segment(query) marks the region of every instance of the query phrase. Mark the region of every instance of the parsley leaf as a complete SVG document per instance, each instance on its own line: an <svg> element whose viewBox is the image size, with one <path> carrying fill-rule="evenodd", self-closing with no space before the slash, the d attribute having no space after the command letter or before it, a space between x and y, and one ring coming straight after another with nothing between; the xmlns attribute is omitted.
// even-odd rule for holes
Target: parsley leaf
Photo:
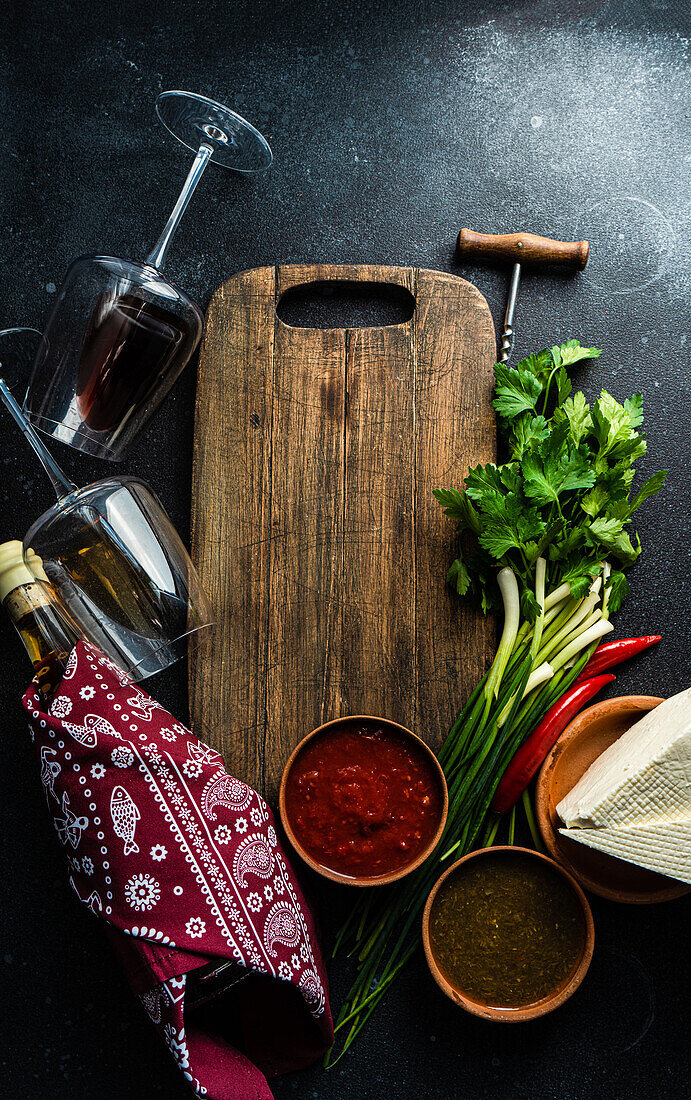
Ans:
<svg viewBox="0 0 691 1100"><path fill-rule="evenodd" d="M632 501L629 507L628 515L631 515L650 497L658 493L664 484L666 479L667 471L663 470L656 473L646 480Z"/></svg>
<svg viewBox="0 0 691 1100"><path fill-rule="evenodd" d="M536 404L542 392L542 388L538 379L528 370L517 368L510 368L504 365L497 364L495 371L496 385L493 406L500 415L510 419L525 411L535 410Z"/></svg>
<svg viewBox="0 0 691 1100"><path fill-rule="evenodd" d="M596 358L601 355L601 349L582 347L577 340L573 339L560 347L560 360L562 365L566 367L582 360Z"/></svg>
<svg viewBox="0 0 691 1100"><path fill-rule="evenodd" d="M615 613L619 608L630 591L628 582L623 572L614 569L609 577L607 586L608 590L608 606L611 613Z"/></svg>
<svg viewBox="0 0 691 1100"><path fill-rule="evenodd" d="M593 427L590 409L582 392L577 392L572 399L567 399L562 405L563 413L568 421L572 438L575 444L579 445L582 439Z"/></svg>
<svg viewBox="0 0 691 1100"><path fill-rule="evenodd" d="M652 475L631 499L636 460L646 454L646 442L641 432L643 409L640 393L619 401L605 389L591 406L581 391L572 394L568 369L579 361L597 357L601 352L571 340L522 359L515 367L496 364L494 405L510 458L506 463L478 465L468 472L463 489L437 489L434 494L463 537L463 550L452 564L447 579L459 594L471 596L486 613L501 603L496 583L498 569L509 565L518 579L523 617L532 622L535 616L535 563L540 556L546 557L548 591L567 581L574 597L584 596L605 559L614 559L618 567L611 572L608 590L609 607L614 612L629 591L624 572L641 553L640 540L627 530L634 512L664 485L665 471Z"/></svg>

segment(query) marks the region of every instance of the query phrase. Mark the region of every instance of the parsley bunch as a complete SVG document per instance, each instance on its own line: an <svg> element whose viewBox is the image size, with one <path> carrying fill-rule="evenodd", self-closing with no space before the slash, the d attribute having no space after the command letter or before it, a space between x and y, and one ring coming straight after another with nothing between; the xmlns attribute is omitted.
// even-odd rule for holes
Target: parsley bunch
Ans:
<svg viewBox="0 0 691 1100"><path fill-rule="evenodd" d="M521 360L515 368L496 363L494 407L498 415L500 438L508 453L508 460L500 466L491 463L471 469L465 479L465 492L442 488L434 491L446 514L455 519L462 535L460 551L447 576L460 595L470 594L486 613L501 604L496 577L499 568L509 566L518 580L522 615L533 623L539 611L534 594L534 568L538 557L546 557L548 588L568 582L572 597L584 596L605 559L615 562L608 580L610 612L615 612L629 591L624 572L642 552L639 537L626 531L637 508L664 485L666 470L652 475L631 499L635 461L646 453L646 442L639 430L643 420L641 394L635 394L621 404L605 390L591 406L580 391L571 396L572 387L567 368L582 360L597 357L602 353L572 340Z"/></svg>

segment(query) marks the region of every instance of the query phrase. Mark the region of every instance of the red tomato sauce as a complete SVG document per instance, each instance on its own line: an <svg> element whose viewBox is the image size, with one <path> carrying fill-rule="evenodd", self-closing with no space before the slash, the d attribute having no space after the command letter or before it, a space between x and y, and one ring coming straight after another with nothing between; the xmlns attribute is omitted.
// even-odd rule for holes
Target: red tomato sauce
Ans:
<svg viewBox="0 0 691 1100"><path fill-rule="evenodd" d="M296 758L287 778L284 807L296 838L315 862L330 870L353 877L379 877L411 863L432 839L440 822L443 800L440 778L422 749L385 724L355 722L344 724L313 739Z"/></svg>

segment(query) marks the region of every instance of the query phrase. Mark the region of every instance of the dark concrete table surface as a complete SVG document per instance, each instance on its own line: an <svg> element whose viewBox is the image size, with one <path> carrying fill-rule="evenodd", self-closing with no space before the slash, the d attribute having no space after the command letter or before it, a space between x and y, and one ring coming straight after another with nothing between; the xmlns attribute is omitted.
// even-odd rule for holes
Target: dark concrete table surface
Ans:
<svg viewBox="0 0 691 1100"><path fill-rule="evenodd" d="M689 684L689 312L689 74L685 43L691 12L687 0L549 0L460 4L454 0L303 0L140 0L37 2L10 0L0 16L0 257L0 324L43 324L70 259L91 250L141 259L155 241L188 168L185 152L158 126L152 106L159 90L181 86L229 102L272 140L276 166L263 178L244 180L211 166L171 251L168 273L204 305L225 275L278 260L417 264L463 274L483 290L500 325L507 272L457 265L453 245L460 225L500 232L527 228L565 239L590 238L593 257L584 276L533 274L524 279L517 320L519 354L574 336L606 352L577 376L590 397L604 386L621 399L636 389L644 393L650 454L644 469L670 468L667 487L639 518L644 555L631 576L633 594L616 619L620 637L661 630L664 643L621 673L611 693L670 694ZM593 966L581 990L558 1013L527 1026L495 1026L467 1017L444 999L419 961L411 966L347 1058L328 1074L318 1068L274 1082L280 1100L360 1098L673 1098L688 1097L688 899L656 907L622 907L593 898L598 939ZM0 764L3 1021L0 1096L18 1100L188 1096L187 1088L127 988L93 918L81 910L68 885L18 706L29 672L21 646L3 621ZM122 468L150 480L187 538L195 371L191 365ZM0 540L20 536L51 500L49 486L7 419L0 430ZM180 666L150 683L151 690L183 717L186 712L185 669ZM59 459L78 483L105 477L111 468L59 446ZM341 894L318 889L327 942L332 935ZM347 986L347 964L332 972L334 1004Z"/></svg>

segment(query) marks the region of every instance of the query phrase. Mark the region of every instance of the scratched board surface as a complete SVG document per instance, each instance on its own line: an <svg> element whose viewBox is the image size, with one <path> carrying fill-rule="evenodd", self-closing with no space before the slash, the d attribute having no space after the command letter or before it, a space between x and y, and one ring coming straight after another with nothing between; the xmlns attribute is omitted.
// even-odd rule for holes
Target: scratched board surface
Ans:
<svg viewBox="0 0 691 1100"><path fill-rule="evenodd" d="M303 736L323 722L347 714L375 714L402 722L436 748L491 655L492 626L443 588L450 554L453 534L431 490L460 483L468 466L495 456L495 430L490 395L495 344L492 320L482 295L469 282L444 273L410 268L287 265L244 272L225 282L214 295L208 312L198 380L192 508L192 553L218 622L214 640L190 658L190 699L193 727L199 736L224 751L230 771L274 797L287 756ZM276 308L285 292L297 287L344 282L401 288L411 296L412 317L401 324L347 329L293 327L277 317Z"/></svg>

